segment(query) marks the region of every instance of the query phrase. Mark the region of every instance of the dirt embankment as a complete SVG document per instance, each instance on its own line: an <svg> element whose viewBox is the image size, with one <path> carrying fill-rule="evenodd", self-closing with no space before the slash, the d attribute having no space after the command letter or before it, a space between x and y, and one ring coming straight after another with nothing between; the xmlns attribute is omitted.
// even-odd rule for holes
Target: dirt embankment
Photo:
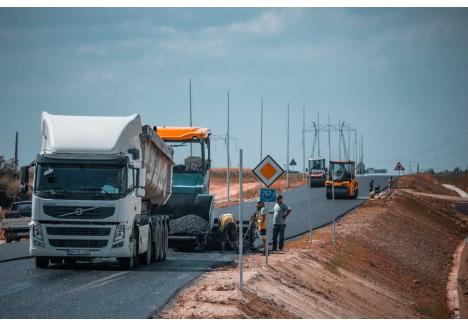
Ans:
<svg viewBox="0 0 468 326"><path fill-rule="evenodd" d="M239 198L239 169L231 169L230 178L230 203L227 202L227 169L223 168L213 168L210 172L210 193L215 194L215 203L216 207L223 207L228 205L237 203ZM258 180L250 169L243 169L243 195L244 199L251 199L259 196L259 182ZM303 179L303 174L297 173L289 173L289 188L299 187L307 182ZM275 183L272 188L282 191L287 189L286 175L284 173Z"/></svg>
<svg viewBox="0 0 468 326"><path fill-rule="evenodd" d="M446 289L449 274L452 268L452 256L457 246L468 234L468 218L455 211L450 202L424 197L415 197L405 192L395 192L394 196L380 200L371 200L348 214L337 225L337 240L335 246L331 241L331 227L326 227L313 232L313 243L308 242L309 235L287 242L285 253L270 255L270 268L263 268L263 257L258 255L246 256L244 275L245 283L242 292L237 287L238 270L235 266L225 267L202 276L196 283L179 293L173 300L158 316L164 318L362 318L451 318L451 312L448 307Z"/></svg>

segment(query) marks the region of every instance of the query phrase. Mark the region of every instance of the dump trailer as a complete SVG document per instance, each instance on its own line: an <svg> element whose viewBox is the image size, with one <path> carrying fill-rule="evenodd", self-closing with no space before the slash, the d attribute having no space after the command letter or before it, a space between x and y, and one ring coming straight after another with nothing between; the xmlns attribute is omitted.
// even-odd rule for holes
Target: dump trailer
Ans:
<svg viewBox="0 0 468 326"><path fill-rule="evenodd" d="M355 167L355 161L330 161L329 164L328 174L328 178L326 182L326 199L332 199L334 198L339 199L353 199L357 198L359 190L359 184L356 178ZM332 195L334 190L334 196Z"/></svg>
<svg viewBox="0 0 468 326"><path fill-rule="evenodd" d="M30 165L21 168L21 193L27 192L29 183L29 169L34 168L32 200L32 220L30 224L30 254L34 257L37 268L46 268L51 263L71 262L101 258L116 258L123 269L131 269L134 264L165 260L168 252L168 215L154 213L158 207L166 204L171 195L172 185L173 150L154 133L150 126L142 126L140 116L136 114L124 117L69 116L53 115L43 112L42 117L42 146L36 160Z"/></svg>
<svg viewBox="0 0 468 326"><path fill-rule="evenodd" d="M21 237L25 237L29 236L29 224L31 220L31 208L32 204L31 201L20 201L12 203L9 211L5 214L5 218L2 220L0 220L0 229L3 233L6 244L14 240L18 241Z"/></svg>
<svg viewBox="0 0 468 326"><path fill-rule="evenodd" d="M325 186L326 178L326 174L327 170L325 164L325 159L323 158L313 158L309 159L309 186L312 187L323 187Z"/></svg>
<svg viewBox="0 0 468 326"><path fill-rule="evenodd" d="M214 196L209 194L210 172L211 159L210 152L210 129L198 127L154 127L155 133L169 146L174 150L174 157L172 195L166 204L157 208L157 213L170 215L169 234L169 245L174 248L186 250L197 250L205 248L207 243L211 242L211 238L216 232L217 222L212 215L214 204Z"/></svg>

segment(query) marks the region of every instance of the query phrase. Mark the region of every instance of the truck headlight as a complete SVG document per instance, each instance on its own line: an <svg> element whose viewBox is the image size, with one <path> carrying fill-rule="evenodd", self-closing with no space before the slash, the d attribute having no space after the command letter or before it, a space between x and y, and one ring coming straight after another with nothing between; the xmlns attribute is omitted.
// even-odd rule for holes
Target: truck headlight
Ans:
<svg viewBox="0 0 468 326"><path fill-rule="evenodd" d="M121 240L125 237L125 225L118 225L115 230L114 240L113 241L115 242Z"/></svg>
<svg viewBox="0 0 468 326"><path fill-rule="evenodd" d="M42 241L43 239L42 230L40 224L34 224L32 225L32 229L33 237L34 237Z"/></svg>

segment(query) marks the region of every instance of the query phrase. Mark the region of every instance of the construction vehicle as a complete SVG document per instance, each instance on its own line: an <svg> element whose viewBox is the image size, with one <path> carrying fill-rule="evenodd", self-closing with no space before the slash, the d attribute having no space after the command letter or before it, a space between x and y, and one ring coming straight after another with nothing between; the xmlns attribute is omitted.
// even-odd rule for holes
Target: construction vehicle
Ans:
<svg viewBox="0 0 468 326"><path fill-rule="evenodd" d="M0 221L0 230L2 230L4 238L6 243L10 243L12 240L19 241L21 237L25 237L29 236L29 224L31 220L31 207L32 205L31 201L20 201L12 203L12 204L9 210L5 215L4 219Z"/></svg>
<svg viewBox="0 0 468 326"><path fill-rule="evenodd" d="M308 171L309 175L309 181L310 179L309 186L312 187L325 187L327 169L325 166L325 159L323 158L312 158L310 159L309 160L309 167Z"/></svg>
<svg viewBox="0 0 468 326"><path fill-rule="evenodd" d="M355 168L355 161L345 160L347 161L330 161L329 163L328 178L326 182L326 199L332 199L334 198L339 199L356 199L358 195L359 189L359 184L356 177Z"/></svg>
<svg viewBox="0 0 468 326"><path fill-rule="evenodd" d="M210 144L211 129L196 127L155 127L156 134L168 145L173 149L174 155L172 194L166 204L158 208L158 213L171 215L170 225L169 242L170 247L192 250L203 249L211 239L217 226L212 216L214 205L214 195L209 193L211 159Z"/></svg>
<svg viewBox="0 0 468 326"><path fill-rule="evenodd" d="M172 191L173 150L159 138L150 126L142 126L140 116L136 114L124 117L69 116L53 115L43 112L42 117L42 146L36 160L30 165L21 168L21 193L26 193L29 185L29 169L34 168L32 200L32 220L30 224L30 251L38 268L47 268L50 263L73 262L80 260L88 261L94 258L116 258L122 268L129 269L139 262L146 264L156 261L165 260L168 252L168 232L169 216L157 213L158 207L167 203Z"/></svg>

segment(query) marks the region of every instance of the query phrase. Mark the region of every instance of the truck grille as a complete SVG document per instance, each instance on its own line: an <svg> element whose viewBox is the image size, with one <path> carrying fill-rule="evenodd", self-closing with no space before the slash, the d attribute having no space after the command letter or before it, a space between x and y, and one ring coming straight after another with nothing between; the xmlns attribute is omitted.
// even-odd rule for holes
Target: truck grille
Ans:
<svg viewBox="0 0 468 326"><path fill-rule="evenodd" d="M65 239L49 239L49 244L54 247L63 248L101 248L106 246L108 242L107 240L87 240Z"/></svg>
<svg viewBox="0 0 468 326"><path fill-rule="evenodd" d="M56 218L71 219L103 219L114 215L115 207L111 207L75 206L55 206L45 205L43 208L46 215Z"/></svg>
<svg viewBox="0 0 468 326"><path fill-rule="evenodd" d="M77 236L109 236L111 228L95 228L73 227L47 227L46 229L48 234L51 235Z"/></svg>

